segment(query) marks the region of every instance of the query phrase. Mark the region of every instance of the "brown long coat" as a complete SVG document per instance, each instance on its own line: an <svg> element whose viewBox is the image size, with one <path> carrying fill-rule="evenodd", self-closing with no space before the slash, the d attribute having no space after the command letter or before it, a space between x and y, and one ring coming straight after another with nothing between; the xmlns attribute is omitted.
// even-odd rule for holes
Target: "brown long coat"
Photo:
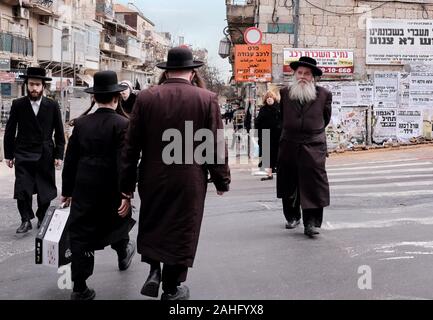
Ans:
<svg viewBox="0 0 433 320"><path fill-rule="evenodd" d="M322 208L330 205L329 185L325 167L327 150L325 127L329 124L332 110L332 93L322 87L316 87L317 99L303 106L299 102L289 99L289 88L281 89L281 110L283 121L283 131L280 139L279 156L279 163L277 181L277 192L278 198L291 197L297 189L300 195L301 207L305 209Z"/></svg>
<svg viewBox="0 0 433 320"><path fill-rule="evenodd" d="M227 148L222 157L224 164L216 165L212 164L202 165L196 163L190 164L165 164L162 155L172 140L163 142L163 133L169 129L177 129L182 135L182 145L185 150L185 121L193 121L193 133L200 129L210 129L216 135L216 131L223 127L216 95L211 92L191 85L188 81L180 79L170 79L163 84L141 92L138 97L132 113L122 158L123 166L121 177L121 187L123 192L131 192L135 189L136 179L136 167L141 151L142 155L139 167L138 188L141 201L137 247L139 253L146 258L173 265L177 264L192 267L198 243L207 187L208 171L218 191L229 191L230 175L228 164ZM183 158L193 155L183 150ZM202 143L195 141L194 147Z"/></svg>

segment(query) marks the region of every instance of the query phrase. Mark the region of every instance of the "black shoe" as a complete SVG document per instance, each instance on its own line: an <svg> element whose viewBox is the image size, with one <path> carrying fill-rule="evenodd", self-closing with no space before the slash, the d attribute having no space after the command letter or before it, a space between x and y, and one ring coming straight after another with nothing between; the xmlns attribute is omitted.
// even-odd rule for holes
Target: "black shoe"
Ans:
<svg viewBox="0 0 433 320"><path fill-rule="evenodd" d="M189 289L187 286L183 285L177 287L177 292L173 294L171 294L163 293L161 296L161 300L189 300L190 294Z"/></svg>
<svg viewBox="0 0 433 320"><path fill-rule="evenodd" d="M261 178L261 181L273 180L273 175L269 176Z"/></svg>
<svg viewBox="0 0 433 320"><path fill-rule="evenodd" d="M26 222L22 222L22 224L20 226L15 232L19 234L29 232L27 231L32 230L32 225L30 221L24 221Z"/></svg>
<svg viewBox="0 0 433 320"><path fill-rule="evenodd" d="M300 223L300 219L298 220L292 220L286 223L285 228L288 229L295 229Z"/></svg>
<svg viewBox="0 0 433 320"><path fill-rule="evenodd" d="M313 238L315 235L319 234L319 233L313 225L306 225L304 229L304 234L311 238Z"/></svg>
<svg viewBox="0 0 433 320"><path fill-rule="evenodd" d="M94 290L90 288L85 288L87 289L82 292L72 292L71 296L71 300L92 300L94 299L96 295L95 290Z"/></svg>
<svg viewBox="0 0 433 320"><path fill-rule="evenodd" d="M159 269L155 269L149 273L149 275L141 290L141 294L146 296L153 297L158 297L159 293L159 289L161 281L161 270Z"/></svg>
<svg viewBox="0 0 433 320"><path fill-rule="evenodd" d="M135 254L135 251L136 247L134 242L130 241L128 244L126 249L127 253L125 258L118 261L118 267L120 271L124 271L128 269L132 261Z"/></svg>

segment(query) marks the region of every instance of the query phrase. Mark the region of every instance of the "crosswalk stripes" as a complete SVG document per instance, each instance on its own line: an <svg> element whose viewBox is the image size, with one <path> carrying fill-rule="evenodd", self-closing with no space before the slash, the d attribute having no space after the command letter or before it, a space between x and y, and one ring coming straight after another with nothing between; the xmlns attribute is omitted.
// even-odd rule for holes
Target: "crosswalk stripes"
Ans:
<svg viewBox="0 0 433 320"><path fill-rule="evenodd" d="M381 198L379 197L407 197L420 196L433 197L433 160L411 158L409 159L403 159L382 161L362 162L340 165L331 165L327 166L328 178L330 183L331 197Z"/></svg>

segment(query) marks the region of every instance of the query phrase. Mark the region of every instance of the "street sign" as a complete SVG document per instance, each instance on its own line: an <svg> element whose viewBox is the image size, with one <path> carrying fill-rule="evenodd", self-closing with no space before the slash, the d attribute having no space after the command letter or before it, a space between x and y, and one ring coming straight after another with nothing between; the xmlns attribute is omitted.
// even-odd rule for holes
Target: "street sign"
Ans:
<svg viewBox="0 0 433 320"><path fill-rule="evenodd" d="M244 39L246 43L252 45L256 45L261 44L263 36L261 30L255 27L249 27L251 28L247 28L244 33Z"/></svg>
<svg viewBox="0 0 433 320"><path fill-rule="evenodd" d="M235 45L235 81L240 82L272 82L272 44L264 44L262 45Z"/></svg>
<svg viewBox="0 0 433 320"><path fill-rule="evenodd" d="M5 71L9 71L11 66L11 60L9 59L0 58L0 70Z"/></svg>

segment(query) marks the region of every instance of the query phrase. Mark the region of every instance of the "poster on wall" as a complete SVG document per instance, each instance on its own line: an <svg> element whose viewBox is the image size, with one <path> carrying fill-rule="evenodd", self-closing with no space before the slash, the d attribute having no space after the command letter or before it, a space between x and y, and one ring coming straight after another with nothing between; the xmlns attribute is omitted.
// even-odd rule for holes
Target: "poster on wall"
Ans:
<svg viewBox="0 0 433 320"><path fill-rule="evenodd" d="M374 72L374 103L377 108L388 108L392 109L397 107L398 100L399 80L399 72Z"/></svg>
<svg viewBox="0 0 433 320"><path fill-rule="evenodd" d="M283 51L283 65L283 72L292 75L293 71L290 67L290 62L298 61L300 57L305 56L313 58L317 61L317 66L322 69L324 74L343 75L350 75L354 73L354 50L338 49L314 49L304 48L306 49L298 48L285 48Z"/></svg>
<svg viewBox="0 0 433 320"><path fill-rule="evenodd" d="M409 105L412 107L416 107L433 108L433 72L412 72L410 76L409 101Z"/></svg>
<svg viewBox="0 0 433 320"><path fill-rule="evenodd" d="M422 135L423 123L423 114L422 109L412 109L408 110L399 110L397 118L397 138L400 140L409 140L410 138L417 137Z"/></svg>
<svg viewBox="0 0 433 320"><path fill-rule="evenodd" d="M405 109L409 108L410 106L410 73L401 73L400 76L399 103L399 107Z"/></svg>
<svg viewBox="0 0 433 320"><path fill-rule="evenodd" d="M388 140L396 137L397 131L397 109L379 108L374 108L373 127L373 141L376 143L381 143Z"/></svg>
<svg viewBox="0 0 433 320"><path fill-rule="evenodd" d="M342 139L348 143L365 143L366 131L366 108L359 108L352 107L354 108L343 108L341 115L341 123L343 128L343 135Z"/></svg>
<svg viewBox="0 0 433 320"><path fill-rule="evenodd" d="M342 104L342 97L341 84L338 82L325 82L320 85L322 86L329 90L332 94L332 110L330 126L332 126L336 127L341 125L341 120L340 116Z"/></svg>
<svg viewBox="0 0 433 320"><path fill-rule="evenodd" d="M404 19L376 19L368 18L366 22L366 63L374 65L400 65L417 63L418 62L429 63L433 62L433 20L423 19L416 19L412 20Z"/></svg>
<svg viewBox="0 0 433 320"><path fill-rule="evenodd" d="M341 103L343 107L352 107L359 106L359 94L360 94L358 86L358 82L345 82L341 84L341 98L342 102Z"/></svg>
<svg viewBox="0 0 433 320"><path fill-rule="evenodd" d="M358 84L359 96L359 105L362 106L368 106L373 105L374 101L374 87L372 83L368 82L362 82Z"/></svg>

